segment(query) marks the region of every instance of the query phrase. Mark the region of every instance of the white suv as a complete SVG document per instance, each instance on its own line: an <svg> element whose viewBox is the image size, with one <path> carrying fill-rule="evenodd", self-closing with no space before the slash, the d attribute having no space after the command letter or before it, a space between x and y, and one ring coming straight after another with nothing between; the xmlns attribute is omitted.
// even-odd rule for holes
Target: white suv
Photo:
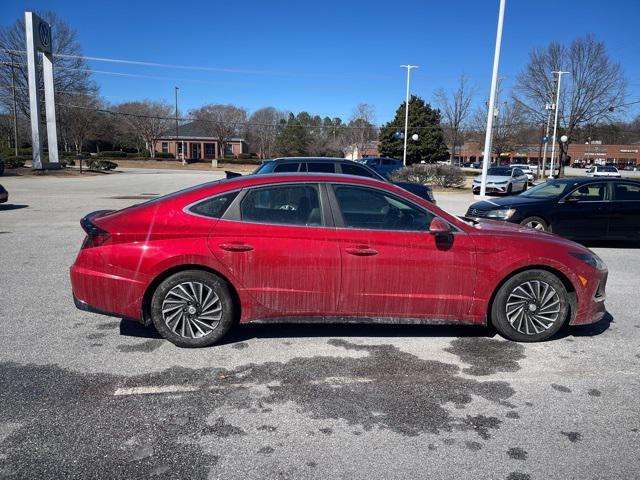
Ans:
<svg viewBox="0 0 640 480"><path fill-rule="evenodd" d="M520 169L524 172L523 173L527 175L528 183L531 184L537 179L537 176L534 172L530 164L511 164L511 167L515 167Z"/></svg>
<svg viewBox="0 0 640 480"><path fill-rule="evenodd" d="M587 170L586 175L592 177L616 177L620 179L621 175L616 167L612 166L595 165Z"/></svg>

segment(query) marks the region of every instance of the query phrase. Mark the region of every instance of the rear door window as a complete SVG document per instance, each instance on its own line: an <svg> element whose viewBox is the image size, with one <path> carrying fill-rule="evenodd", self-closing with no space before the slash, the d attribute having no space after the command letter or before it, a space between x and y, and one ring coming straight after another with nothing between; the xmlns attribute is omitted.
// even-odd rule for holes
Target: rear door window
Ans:
<svg viewBox="0 0 640 480"><path fill-rule="evenodd" d="M617 201L635 201L640 202L640 185L633 184L617 183L614 186L614 199Z"/></svg>
<svg viewBox="0 0 640 480"><path fill-rule="evenodd" d="M307 165L307 171L310 173L335 173L335 164L332 162L308 162Z"/></svg>
<svg viewBox="0 0 640 480"><path fill-rule="evenodd" d="M283 163L276 165L272 172L276 173L293 172L297 172L300 164L296 162L292 162L290 163Z"/></svg>
<svg viewBox="0 0 640 480"><path fill-rule="evenodd" d="M241 220L260 223L305 226L319 226L323 225L318 186L314 184L305 184L303 185L282 185L256 188L249 190L241 202L240 207Z"/></svg>

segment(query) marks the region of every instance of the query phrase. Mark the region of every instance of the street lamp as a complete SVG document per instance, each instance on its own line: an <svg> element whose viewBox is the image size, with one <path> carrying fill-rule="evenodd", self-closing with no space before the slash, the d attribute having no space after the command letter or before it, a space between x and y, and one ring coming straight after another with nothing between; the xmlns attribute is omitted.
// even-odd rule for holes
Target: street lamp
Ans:
<svg viewBox="0 0 640 480"><path fill-rule="evenodd" d="M406 166L406 158L407 140L406 142L407 135L404 134L406 133L399 132L395 132L394 137L397 139L405 139L404 146L405 159L404 166ZM419 139L419 135L415 133L410 137L413 141L417 142Z"/></svg>
<svg viewBox="0 0 640 480"><path fill-rule="evenodd" d="M565 161L567 152L567 143L569 139L567 135L562 135L560 138L560 147L559 168L559 174L562 170L562 167Z"/></svg>
<svg viewBox="0 0 640 480"><path fill-rule="evenodd" d="M403 165L406 166L407 146L407 141L408 137L407 133L408 127L409 102L410 82L410 72L412 68L420 68L415 65L406 64L408 65L401 65L401 68L407 68L406 96L405 109L405 123L404 140L403 161Z"/></svg>

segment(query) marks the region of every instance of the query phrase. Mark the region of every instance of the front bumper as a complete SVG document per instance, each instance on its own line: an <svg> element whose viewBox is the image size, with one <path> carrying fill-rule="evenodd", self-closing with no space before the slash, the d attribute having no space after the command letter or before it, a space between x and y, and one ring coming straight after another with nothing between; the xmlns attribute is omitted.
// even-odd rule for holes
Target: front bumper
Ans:
<svg viewBox="0 0 640 480"><path fill-rule="evenodd" d="M489 193L506 193L507 191L508 184L504 185L487 185L486 188L486 192ZM478 185L473 185L472 190L474 194L479 194L482 188Z"/></svg>
<svg viewBox="0 0 640 480"><path fill-rule="evenodd" d="M606 285L608 274L607 270L602 270L580 290L577 293L577 311L569 323L571 325L583 325L595 323L601 320L605 316L606 312L605 302L606 298Z"/></svg>

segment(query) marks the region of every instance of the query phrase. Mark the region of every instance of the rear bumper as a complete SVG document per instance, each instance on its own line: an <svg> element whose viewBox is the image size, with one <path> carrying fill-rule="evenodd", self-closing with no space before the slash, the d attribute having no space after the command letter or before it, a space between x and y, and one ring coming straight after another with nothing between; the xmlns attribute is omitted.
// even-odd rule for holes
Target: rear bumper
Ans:
<svg viewBox="0 0 640 480"><path fill-rule="evenodd" d="M81 310L104 315L118 317L138 321L142 321L142 301L145 289L143 284L130 279L107 274L75 265L70 268L70 277L74 302L77 308Z"/></svg>

